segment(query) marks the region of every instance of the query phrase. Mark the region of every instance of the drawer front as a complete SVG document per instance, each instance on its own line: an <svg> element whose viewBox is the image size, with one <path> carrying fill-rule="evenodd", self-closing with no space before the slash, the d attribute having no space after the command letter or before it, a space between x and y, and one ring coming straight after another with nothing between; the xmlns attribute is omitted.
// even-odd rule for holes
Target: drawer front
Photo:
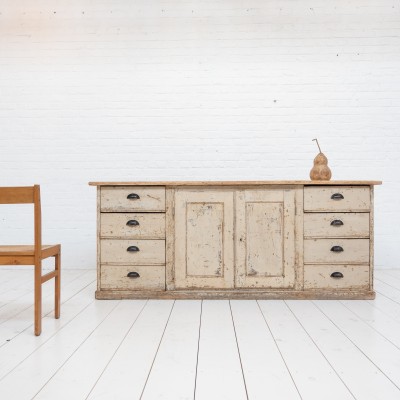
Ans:
<svg viewBox="0 0 400 400"><path fill-rule="evenodd" d="M304 187L304 211L369 211L370 209L370 187L334 186L313 186L313 187Z"/></svg>
<svg viewBox="0 0 400 400"><path fill-rule="evenodd" d="M345 264L349 263L356 264L369 264L369 239L304 239L304 263L312 264L315 263L322 263Z"/></svg>
<svg viewBox="0 0 400 400"><path fill-rule="evenodd" d="M142 265L165 264L165 240L121 240L103 239L99 242L101 247L100 252L101 263L123 264L136 265Z"/></svg>
<svg viewBox="0 0 400 400"><path fill-rule="evenodd" d="M364 237L368 238L370 229L369 222L370 213L308 213L304 215L304 237Z"/></svg>
<svg viewBox="0 0 400 400"><path fill-rule="evenodd" d="M369 265L358 265L354 266L344 265L306 265L304 268L304 289L323 289L327 288L336 289L369 289ZM332 274L338 275L343 277L331 277Z"/></svg>
<svg viewBox="0 0 400 400"><path fill-rule="evenodd" d="M149 239L165 239L165 214L161 213L102 213L100 219L100 234L102 238L126 238Z"/></svg>
<svg viewBox="0 0 400 400"><path fill-rule="evenodd" d="M110 212L114 211L119 212L146 211L165 212L165 188L161 187L119 186L117 187L102 187L100 196L101 210L103 212Z"/></svg>
<svg viewBox="0 0 400 400"><path fill-rule="evenodd" d="M139 290L143 289L160 290L165 290L165 266L137 266L115 265L102 265L100 278L101 282L101 289L126 290ZM128 277L129 273L135 273L139 275L139 277Z"/></svg>

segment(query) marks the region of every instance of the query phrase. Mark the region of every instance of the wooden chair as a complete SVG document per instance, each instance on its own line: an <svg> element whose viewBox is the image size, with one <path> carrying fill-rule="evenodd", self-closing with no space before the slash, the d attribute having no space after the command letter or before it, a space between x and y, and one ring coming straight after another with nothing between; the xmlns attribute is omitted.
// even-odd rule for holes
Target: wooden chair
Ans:
<svg viewBox="0 0 400 400"><path fill-rule="evenodd" d="M55 317L57 320L60 316L60 294L61 260L61 245L42 245L41 220L40 186L36 185L30 187L0 187L0 204L21 204L34 203L34 245L0 245L0 265L34 265L34 331L36 336L41 335L42 309L42 284L50 279L55 278ZM55 257L55 270L42 276L42 260L50 257Z"/></svg>

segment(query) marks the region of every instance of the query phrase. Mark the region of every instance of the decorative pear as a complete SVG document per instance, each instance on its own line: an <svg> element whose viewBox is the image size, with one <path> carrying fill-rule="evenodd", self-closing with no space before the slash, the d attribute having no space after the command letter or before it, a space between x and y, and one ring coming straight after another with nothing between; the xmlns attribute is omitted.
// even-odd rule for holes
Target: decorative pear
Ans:
<svg viewBox="0 0 400 400"><path fill-rule="evenodd" d="M311 180L326 180L326 181L330 180L332 175L331 172L330 168L328 166L328 160L327 158L322 152L317 139L313 139L313 141L316 141L318 147L320 152L315 158L314 161L314 165L310 172L310 176Z"/></svg>

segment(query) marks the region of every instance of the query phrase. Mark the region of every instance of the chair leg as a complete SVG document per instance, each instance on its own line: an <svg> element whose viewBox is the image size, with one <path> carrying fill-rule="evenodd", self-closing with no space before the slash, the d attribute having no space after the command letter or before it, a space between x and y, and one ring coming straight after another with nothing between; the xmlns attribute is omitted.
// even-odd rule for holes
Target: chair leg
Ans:
<svg viewBox="0 0 400 400"><path fill-rule="evenodd" d="M55 317L57 320L60 316L60 304L61 284L61 249L60 251L55 257L55 269L57 273L55 277Z"/></svg>
<svg viewBox="0 0 400 400"><path fill-rule="evenodd" d="M34 331L36 336L39 336L41 334L42 316L42 284L41 280L42 272L42 266L40 260L39 263L35 265L34 276Z"/></svg>

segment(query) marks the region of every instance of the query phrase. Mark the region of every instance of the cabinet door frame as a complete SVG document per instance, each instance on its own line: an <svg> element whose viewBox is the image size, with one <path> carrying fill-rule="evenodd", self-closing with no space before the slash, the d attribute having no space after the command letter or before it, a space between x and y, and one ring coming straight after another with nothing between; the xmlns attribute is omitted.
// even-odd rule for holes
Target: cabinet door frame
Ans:
<svg viewBox="0 0 400 400"><path fill-rule="evenodd" d="M174 280L173 285L175 289L234 289L234 190L225 188L208 187L206 188L176 188L174 202L174 216L175 222L174 231ZM188 258L187 249L187 204L223 204L222 235L222 276L198 276L188 275L187 270L187 262Z"/></svg>
<svg viewBox="0 0 400 400"><path fill-rule="evenodd" d="M235 240L236 260L235 287L239 289L256 288L298 288L298 284L301 272L299 266L302 262L300 258L302 242L302 226L298 226L301 221L300 211L302 214L302 190L295 187L285 187L273 186L275 187L252 188L248 188L236 191L236 212ZM253 276L247 274L247 248L248 244L247 235L246 203L275 203L282 204L282 256L283 272L281 276Z"/></svg>

